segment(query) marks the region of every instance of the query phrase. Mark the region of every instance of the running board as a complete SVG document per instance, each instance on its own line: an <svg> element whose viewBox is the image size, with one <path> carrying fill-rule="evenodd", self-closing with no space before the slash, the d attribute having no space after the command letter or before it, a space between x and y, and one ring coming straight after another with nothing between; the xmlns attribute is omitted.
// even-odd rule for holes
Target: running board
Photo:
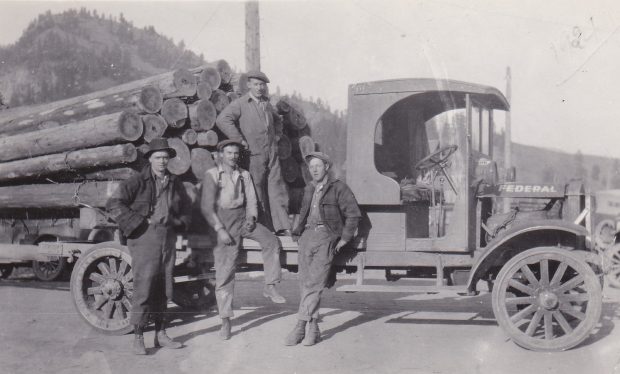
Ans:
<svg viewBox="0 0 620 374"><path fill-rule="evenodd" d="M468 294L467 286L407 286L385 285L369 285L365 284L359 285L351 284L353 285L344 285L340 286L335 290L345 292L382 292L405 293L434 293L450 291L450 292L457 293Z"/></svg>

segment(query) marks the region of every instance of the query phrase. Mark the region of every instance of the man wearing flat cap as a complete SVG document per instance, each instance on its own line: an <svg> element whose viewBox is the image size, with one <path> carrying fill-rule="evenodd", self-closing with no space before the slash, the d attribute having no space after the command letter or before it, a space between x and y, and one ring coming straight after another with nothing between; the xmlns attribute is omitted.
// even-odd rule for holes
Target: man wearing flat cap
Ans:
<svg viewBox="0 0 620 374"><path fill-rule="evenodd" d="M265 277L265 286L262 294L276 303L282 303L286 301L276 290L274 285L281 280L281 269L279 257L280 243L272 232L256 221L258 212L256 194L250 173L238 166L239 157L243 146L238 140L224 140L218 144L218 164L206 171L202 181L201 210L205 218L217 233L217 245L213 250L216 274L216 286L215 293L219 314L222 321L220 336L224 341L231 337L231 324L230 319L233 315L233 298L236 263L242 238L248 238L256 241L261 245Z"/></svg>
<svg viewBox="0 0 620 374"><path fill-rule="evenodd" d="M249 149L249 171L254 181L260 210L259 215L259 222L279 234L290 235L291 226L288 213L288 196L285 185L282 179L280 162L277 156L277 143L282 134L282 121L269 101L267 84L269 80L265 74L259 71L249 71L247 84L249 90L246 94L235 100L218 115L216 122L219 129L230 139L238 140Z"/></svg>
<svg viewBox="0 0 620 374"><path fill-rule="evenodd" d="M295 345L301 343L307 346L313 345L320 341L320 333L318 325L320 300L323 289L326 287L334 255L353 238L361 217L361 213L356 200L351 190L345 183L330 176L328 172L331 166L330 158L322 152L312 152L305 157L312 180L305 188L299 217L299 223L293 231L293 238L299 237L298 245L299 276L301 295L298 313L298 321L295 327L287 336L285 340L285 345Z"/></svg>
<svg viewBox="0 0 620 374"><path fill-rule="evenodd" d="M142 355L146 354L143 336L143 331L150 317L154 320L155 328L154 347L179 348L183 345L168 337L165 330L166 321L165 317L167 302L172 299L173 281L173 272L176 254L175 249L176 235L175 230L185 230L189 225L190 220L191 202L184 189L182 183L176 176L169 173L167 167L169 160L177 154L164 138L154 138L149 145L149 149L144 155L150 163L139 173L122 182L107 203L107 209L118 224L119 228L127 238L127 244L131 255L134 287L130 315L130 323L134 325L135 337L133 347L133 353Z"/></svg>

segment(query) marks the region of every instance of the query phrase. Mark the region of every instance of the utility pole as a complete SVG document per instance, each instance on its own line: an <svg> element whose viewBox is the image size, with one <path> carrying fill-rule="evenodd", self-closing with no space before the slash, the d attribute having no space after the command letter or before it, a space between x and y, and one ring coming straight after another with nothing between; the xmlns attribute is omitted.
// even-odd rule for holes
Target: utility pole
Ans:
<svg viewBox="0 0 620 374"><path fill-rule="evenodd" d="M506 179L511 179L514 177L513 173L512 164L512 152L511 129L511 111L507 111L505 120L504 141L504 165L506 172ZM509 65L506 70L506 98L510 106L511 104L511 69ZM503 207L503 211L506 212L510 211L510 199L505 197ZM512 176L512 178L507 177Z"/></svg>
<svg viewBox="0 0 620 374"><path fill-rule="evenodd" d="M246 71L253 70L260 70L260 32L259 9L258 1L247 1L245 4L245 27L246 25L245 44Z"/></svg>

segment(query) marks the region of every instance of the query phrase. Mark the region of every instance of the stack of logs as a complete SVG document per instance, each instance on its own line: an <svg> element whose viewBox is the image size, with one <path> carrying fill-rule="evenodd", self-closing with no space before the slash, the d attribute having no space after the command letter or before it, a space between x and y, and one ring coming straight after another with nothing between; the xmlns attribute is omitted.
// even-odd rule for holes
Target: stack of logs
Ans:
<svg viewBox="0 0 620 374"><path fill-rule="evenodd" d="M59 209L86 207L102 207L119 183L144 167L145 161L142 155L148 148L149 142L156 137L166 137L177 154L169 163L170 172L180 176L193 196L205 170L214 165L215 145L225 137L215 125L216 116L233 100L245 93L246 76L234 74L225 60L197 68L178 70L74 98L30 107L20 107L0 112L0 209L7 211L32 208ZM287 183L291 197L291 211L296 212L305 182L309 180L306 168L301 167L304 155L316 149L302 112L281 100L274 104L283 120L284 134L278 142L283 178Z"/></svg>

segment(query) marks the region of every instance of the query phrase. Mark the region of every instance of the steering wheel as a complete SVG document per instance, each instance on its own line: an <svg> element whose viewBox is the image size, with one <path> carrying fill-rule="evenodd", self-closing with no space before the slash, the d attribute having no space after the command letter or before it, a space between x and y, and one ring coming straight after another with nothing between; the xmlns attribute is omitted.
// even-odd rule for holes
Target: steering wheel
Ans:
<svg viewBox="0 0 620 374"><path fill-rule="evenodd" d="M457 145L448 145L428 155L419 161L414 166L416 170L429 169L442 164L458 149Z"/></svg>

